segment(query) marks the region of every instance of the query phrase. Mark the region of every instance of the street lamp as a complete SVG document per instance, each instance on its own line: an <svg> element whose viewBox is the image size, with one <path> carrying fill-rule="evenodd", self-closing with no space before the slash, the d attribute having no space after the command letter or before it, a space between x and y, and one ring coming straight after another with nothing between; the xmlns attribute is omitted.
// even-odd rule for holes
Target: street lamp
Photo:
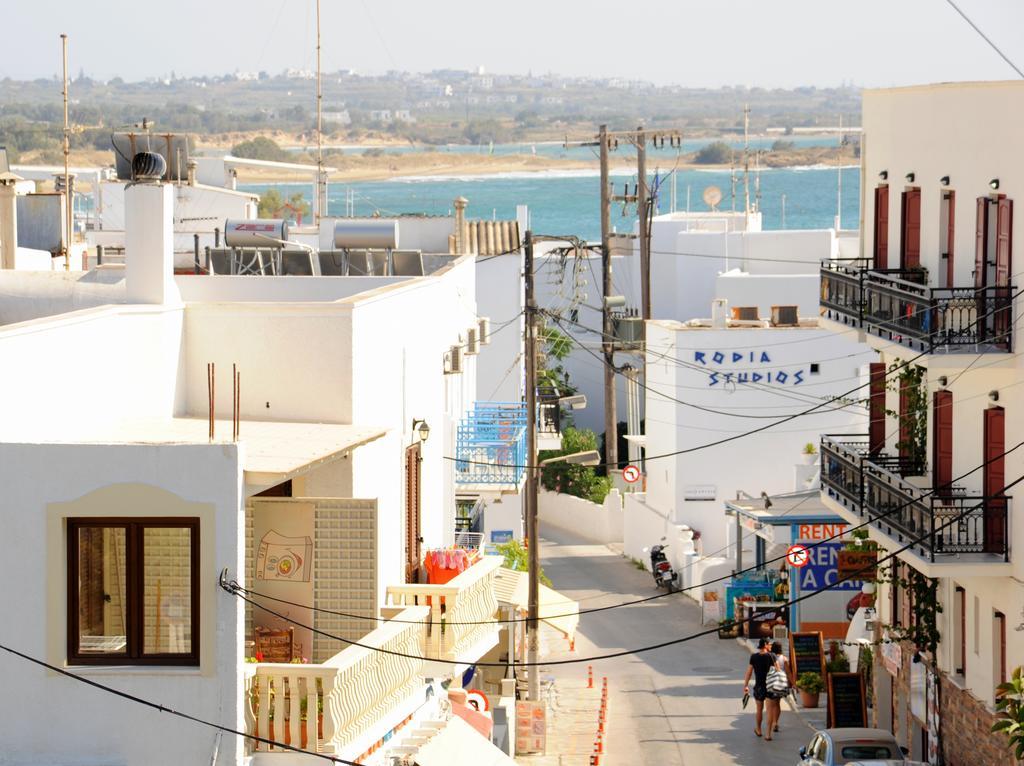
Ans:
<svg viewBox="0 0 1024 766"><path fill-rule="evenodd" d="M538 464L539 468L553 463L562 462L576 465L595 466L600 464L600 453L596 450L588 450L554 457L543 460Z"/></svg>
<svg viewBox="0 0 1024 766"><path fill-rule="evenodd" d="M581 394L569 396L559 398L558 402L560 406L567 407L573 410L586 409L587 403L586 395Z"/></svg>
<svg viewBox="0 0 1024 766"><path fill-rule="evenodd" d="M412 430L417 432L421 442L426 442L430 433L430 428L426 421L413 419Z"/></svg>

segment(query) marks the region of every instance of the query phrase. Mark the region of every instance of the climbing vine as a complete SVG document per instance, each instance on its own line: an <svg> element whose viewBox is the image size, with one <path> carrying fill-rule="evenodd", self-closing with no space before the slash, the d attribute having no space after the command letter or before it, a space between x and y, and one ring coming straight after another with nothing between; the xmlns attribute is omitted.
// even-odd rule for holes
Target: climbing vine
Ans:
<svg viewBox="0 0 1024 766"><path fill-rule="evenodd" d="M913 465L923 468L927 460L928 402L924 368L907 364L897 358L889 367L888 388L900 395L904 405L898 410L886 409L887 415L896 418L900 425L897 447L900 455L908 456ZM897 370L901 370L898 376L893 375Z"/></svg>
<svg viewBox="0 0 1024 766"><path fill-rule="evenodd" d="M938 596L939 581L921 574L911 567L905 566L905 577L899 570L897 565L891 563L887 566L879 566L877 581L889 584L892 588L896 588L902 597L911 599L912 609L908 625L885 625L889 635L898 640L911 642L919 650L926 651L934 655L941 640L939 628L939 616L943 611Z"/></svg>

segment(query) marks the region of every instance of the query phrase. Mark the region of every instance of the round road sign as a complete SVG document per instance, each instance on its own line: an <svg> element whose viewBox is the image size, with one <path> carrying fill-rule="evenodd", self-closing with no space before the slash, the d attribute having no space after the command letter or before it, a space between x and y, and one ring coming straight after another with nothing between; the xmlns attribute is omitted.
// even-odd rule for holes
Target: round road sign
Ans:
<svg viewBox="0 0 1024 766"><path fill-rule="evenodd" d="M791 566L799 568L809 564L809 550L803 545L796 544L789 547L786 554L787 561Z"/></svg>
<svg viewBox="0 0 1024 766"><path fill-rule="evenodd" d="M479 712L485 712L490 710L490 705L489 700L485 694L479 689L471 689L467 691L467 705L474 708Z"/></svg>
<svg viewBox="0 0 1024 766"><path fill-rule="evenodd" d="M640 479L641 475L640 469L635 465L631 464L622 469L622 476L623 480L628 483L634 483Z"/></svg>

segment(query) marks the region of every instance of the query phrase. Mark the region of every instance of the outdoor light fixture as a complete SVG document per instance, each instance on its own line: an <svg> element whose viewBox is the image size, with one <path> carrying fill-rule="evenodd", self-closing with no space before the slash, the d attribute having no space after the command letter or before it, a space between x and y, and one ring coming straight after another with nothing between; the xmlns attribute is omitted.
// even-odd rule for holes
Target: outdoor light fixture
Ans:
<svg viewBox="0 0 1024 766"><path fill-rule="evenodd" d="M426 442L430 433L430 428L426 421L414 419L412 425L412 430L418 433L419 438L421 442Z"/></svg>
<svg viewBox="0 0 1024 766"><path fill-rule="evenodd" d="M586 409L587 403L586 395L581 394L564 397L560 397L558 401L560 406L567 407L573 410Z"/></svg>
<svg viewBox="0 0 1024 766"><path fill-rule="evenodd" d="M943 375L938 377L937 382L940 387L945 388L948 384L948 380L947 376Z"/></svg>
<svg viewBox="0 0 1024 766"><path fill-rule="evenodd" d="M906 174L905 179L907 183L914 183L915 179L915 172L911 172Z"/></svg>
<svg viewBox="0 0 1024 766"><path fill-rule="evenodd" d="M993 390L988 393L989 399L994 402L999 401L999 394L998 390Z"/></svg>
<svg viewBox="0 0 1024 766"><path fill-rule="evenodd" d="M600 464L600 453L595 450L590 450L557 456L540 461L539 466L543 466L558 462L562 462L570 464L590 466L595 466Z"/></svg>
<svg viewBox="0 0 1024 766"><path fill-rule="evenodd" d="M884 181L888 179L888 174L887 170L881 170L879 174L879 178Z"/></svg>
<svg viewBox="0 0 1024 766"><path fill-rule="evenodd" d="M948 186L950 183L950 176L946 175L940 178L940 183L944 186Z"/></svg>
<svg viewBox="0 0 1024 766"><path fill-rule="evenodd" d="M994 190L998 190L1000 186L999 178L995 178L989 182L989 186Z"/></svg>

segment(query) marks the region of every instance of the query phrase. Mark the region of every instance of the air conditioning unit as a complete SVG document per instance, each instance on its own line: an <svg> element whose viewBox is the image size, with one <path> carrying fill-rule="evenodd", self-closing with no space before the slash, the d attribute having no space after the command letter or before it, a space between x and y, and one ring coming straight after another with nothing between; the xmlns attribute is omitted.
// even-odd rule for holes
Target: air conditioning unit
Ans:
<svg viewBox="0 0 1024 766"><path fill-rule="evenodd" d="M732 308L732 319L740 321L757 321L759 318L759 310L757 306L736 306Z"/></svg>
<svg viewBox="0 0 1024 766"><path fill-rule="evenodd" d="M783 306L771 306L771 325L776 327L789 326L798 326L799 322L798 311L798 306L792 305L787 305Z"/></svg>
<svg viewBox="0 0 1024 766"><path fill-rule="evenodd" d="M459 345L453 345L446 357L447 363L445 369L445 374L458 374L462 372L463 362L463 348Z"/></svg>
<svg viewBox="0 0 1024 766"><path fill-rule="evenodd" d="M478 340L481 345L488 345L490 342L490 321L488 317L482 317L478 319Z"/></svg>
<svg viewBox="0 0 1024 766"><path fill-rule="evenodd" d="M465 354L470 355L479 353L478 330L474 328L470 328L467 332L467 340L465 346Z"/></svg>

